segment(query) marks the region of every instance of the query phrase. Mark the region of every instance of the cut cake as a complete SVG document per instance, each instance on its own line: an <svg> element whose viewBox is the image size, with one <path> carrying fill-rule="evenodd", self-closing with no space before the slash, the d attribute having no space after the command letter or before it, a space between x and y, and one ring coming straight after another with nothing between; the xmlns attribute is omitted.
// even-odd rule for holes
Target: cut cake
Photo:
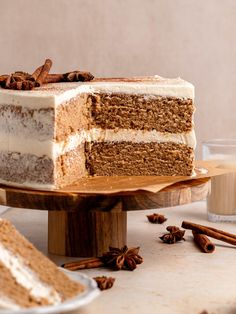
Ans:
<svg viewBox="0 0 236 314"><path fill-rule="evenodd" d="M184 175L189 176L193 173L194 163L194 150L196 143L193 120L194 106L194 89L193 85L179 78L175 79L165 79L158 76L144 77L104 79L95 79L89 82L85 82L46 84L31 91L21 91L0 89L0 182L8 185L23 186L39 189L54 189L71 184L82 177L91 176L135 176L158 175Z"/></svg>
<svg viewBox="0 0 236 314"><path fill-rule="evenodd" d="M27 240L18 232L10 222L0 219L0 308L16 309L59 304L66 300L75 296L83 292L84 288L81 284L70 279L53 263L41 253Z"/></svg>

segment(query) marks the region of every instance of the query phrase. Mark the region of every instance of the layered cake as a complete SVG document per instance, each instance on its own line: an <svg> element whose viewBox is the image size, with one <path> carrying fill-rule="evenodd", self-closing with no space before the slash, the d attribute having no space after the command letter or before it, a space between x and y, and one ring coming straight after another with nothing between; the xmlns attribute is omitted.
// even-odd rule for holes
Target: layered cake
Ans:
<svg viewBox="0 0 236 314"><path fill-rule="evenodd" d="M45 84L40 87L30 91L0 89L0 182L8 185L23 186L42 189L54 189L71 184L82 177L91 176L115 176L180 175L189 176L193 173L194 163L194 149L196 144L193 121L194 105L194 89L193 85L179 78L175 79L165 79L158 76L151 77L137 77L129 79L95 79L89 82L57 83Z"/></svg>
<svg viewBox="0 0 236 314"><path fill-rule="evenodd" d="M0 308L16 309L59 304L83 292L84 288L81 284L70 279L61 271L47 258L41 253L28 241L6 220L0 220Z"/></svg>

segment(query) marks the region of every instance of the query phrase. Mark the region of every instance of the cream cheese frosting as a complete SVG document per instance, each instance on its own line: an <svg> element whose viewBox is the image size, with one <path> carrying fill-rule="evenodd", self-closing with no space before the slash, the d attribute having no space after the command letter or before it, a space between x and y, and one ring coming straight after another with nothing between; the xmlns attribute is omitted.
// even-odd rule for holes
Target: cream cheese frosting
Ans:
<svg viewBox="0 0 236 314"><path fill-rule="evenodd" d="M51 190L55 190L57 187L56 188L55 184L49 184L39 183L34 181L30 181L26 180L22 183L18 183L13 181L5 180L0 178L0 183L6 185L16 187L20 187L18 188L25 187L29 187L33 189L44 190L44 191Z"/></svg>
<svg viewBox="0 0 236 314"><path fill-rule="evenodd" d="M136 77L128 79L97 79L89 82L59 83L46 84L31 91L25 91L9 90L0 88L0 104L10 104L32 108L46 108L51 107L53 108L83 93L95 93L99 92L114 93L124 93L143 94L165 96L183 98L189 98L194 99L194 86L190 83L181 79L182 78L168 79L157 76L150 77Z"/></svg>
<svg viewBox="0 0 236 314"><path fill-rule="evenodd" d="M155 130L149 131L125 129L114 130L110 129L100 129L94 128L87 131L84 130L74 135L69 135L66 141L56 142L52 140L40 141L33 138L27 138L10 134L0 133L0 143L1 151L17 152L23 154L33 154L37 156L41 156L45 155L50 158L55 159L59 156L74 149L86 141L87 142L95 141L100 142L104 141L109 142L124 142L130 141L136 143L147 143L154 142L158 143L165 142L171 142L185 144L193 148L196 146L196 139L194 130L187 133L162 133Z"/></svg>
<svg viewBox="0 0 236 314"><path fill-rule="evenodd" d="M5 247L0 242L0 261L3 265L9 269L16 281L16 282L29 291L30 295L37 299L41 299L42 298L47 300L51 304L58 304L62 301L60 296L56 290L42 282L40 280L37 276L29 267L25 265L22 258L18 255L16 255L11 252Z"/></svg>

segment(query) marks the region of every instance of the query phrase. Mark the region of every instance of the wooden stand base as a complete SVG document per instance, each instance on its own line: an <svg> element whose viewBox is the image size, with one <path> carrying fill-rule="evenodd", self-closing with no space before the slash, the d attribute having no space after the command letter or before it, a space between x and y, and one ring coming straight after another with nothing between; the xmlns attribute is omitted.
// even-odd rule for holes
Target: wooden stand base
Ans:
<svg viewBox="0 0 236 314"><path fill-rule="evenodd" d="M127 243L127 212L117 212L87 211L68 212L64 211L48 211L48 248L49 252L57 255L74 256L86 257L93 256L101 256L104 252L108 251L109 246L120 247Z"/></svg>
<svg viewBox="0 0 236 314"><path fill-rule="evenodd" d="M103 194L85 194L49 192L13 188L9 187L1 186L0 191L0 204L15 207L48 210L48 247L50 253L61 255L80 257L99 256L103 253L108 250L109 246L120 247L127 243L126 239L127 225L127 211L150 209L154 209L162 207L170 207L178 205L185 204L205 199L210 190L210 182L208 177L203 179L191 180L174 184L156 193L141 191L102 195Z"/></svg>

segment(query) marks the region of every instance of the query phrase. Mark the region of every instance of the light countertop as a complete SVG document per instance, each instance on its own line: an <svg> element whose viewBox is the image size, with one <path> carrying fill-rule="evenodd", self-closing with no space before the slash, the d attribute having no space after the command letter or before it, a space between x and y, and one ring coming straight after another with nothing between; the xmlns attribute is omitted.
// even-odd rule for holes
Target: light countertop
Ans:
<svg viewBox="0 0 236 314"><path fill-rule="evenodd" d="M128 246L141 246L140 254L144 259L144 263L140 265L133 271L112 271L104 268L82 271L90 276L108 275L116 278L113 288L102 292L100 297L84 308L73 313L82 314L120 314L127 313L144 314L149 313L172 314L200 314L203 310L207 310L209 314L236 314L236 248L224 243L215 241L217 250L212 254L204 254L194 245L190 231L186 231L186 242L170 245L162 243L159 239L168 225L175 225L180 226L183 220L187 220L216 227L236 234L236 224L224 223L209 223L206 219L206 203L202 201L193 204L164 209L130 212L128 214ZM20 231L41 250L45 253L47 252L47 212L42 211L19 209L12 209L8 210L4 207L0 207L1 217L11 220ZM151 224L147 221L146 215L153 212L163 213L169 220L162 225ZM67 258L49 255L59 265L72 258Z"/></svg>

